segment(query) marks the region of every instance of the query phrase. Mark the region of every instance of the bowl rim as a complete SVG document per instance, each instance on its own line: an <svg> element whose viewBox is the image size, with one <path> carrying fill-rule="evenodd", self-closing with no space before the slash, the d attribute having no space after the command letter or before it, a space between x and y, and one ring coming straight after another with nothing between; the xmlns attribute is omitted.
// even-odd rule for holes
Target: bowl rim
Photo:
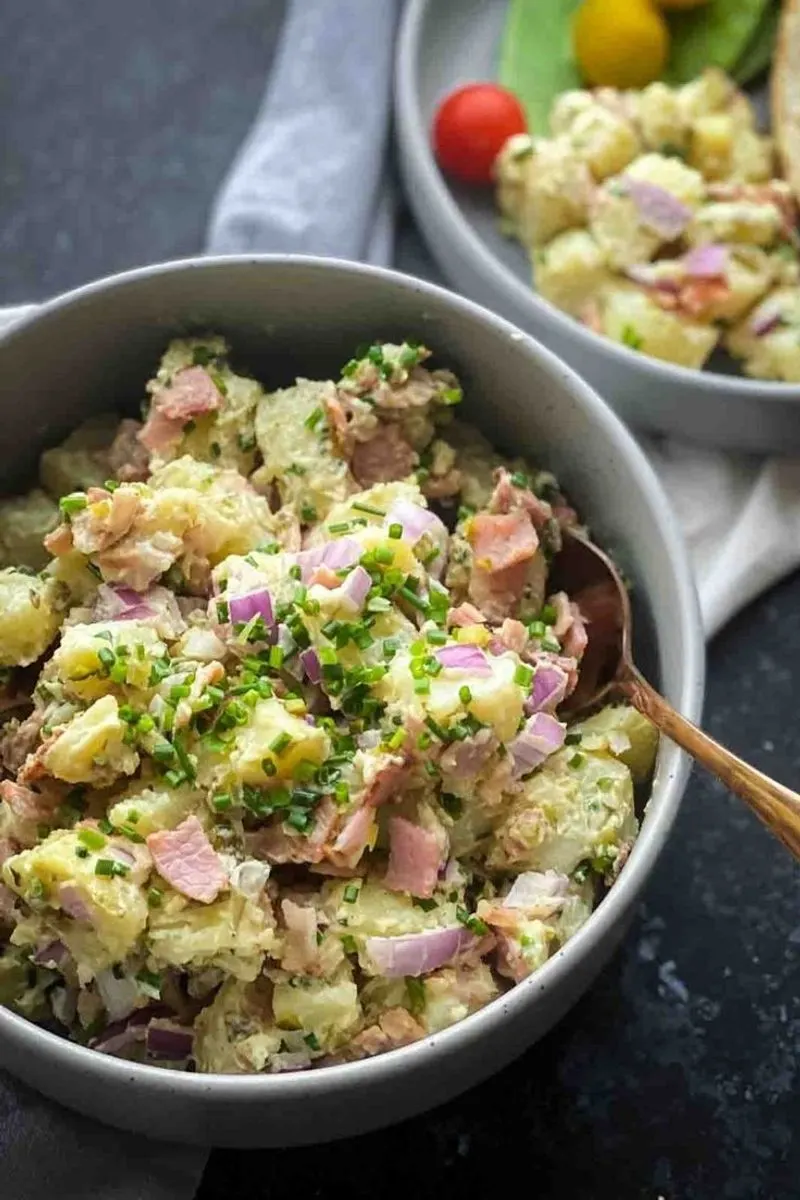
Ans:
<svg viewBox="0 0 800 1200"><path fill-rule="evenodd" d="M449 1027L411 1044L362 1061L330 1066L321 1070L271 1075L245 1075L185 1073L108 1056L61 1037L0 1006L0 1037L20 1051L49 1056L50 1068L121 1085L134 1084L156 1096L177 1095L188 1100L213 1097L226 1103L310 1097L366 1085L380 1086L399 1072L436 1057L443 1061L465 1046L488 1037L506 1019L566 979L575 967L622 922L652 870L675 820L689 769L688 758L669 744L670 770L657 770L652 789L661 793L619 879L578 932L537 971L485 1007ZM509 338L598 419L607 442L628 464L641 498L646 499L672 571L678 598L672 637L681 650L680 692L676 706L691 719L698 719L702 703L705 667L705 647L698 602L685 546L659 481L639 445L605 401L567 365L528 334L478 304L441 287L394 270L343 260L300 255L254 254L186 258L144 266L95 280L52 299L0 332L0 350L33 326L43 324L98 294L113 293L147 280L186 271L210 271L222 267L296 267L381 281L395 289L428 296L468 322L488 323L501 335Z"/></svg>
<svg viewBox="0 0 800 1200"><path fill-rule="evenodd" d="M722 395L735 394L737 399L790 403L800 400L799 384L748 378L744 374L730 376L697 368L686 367L640 354L593 331L557 308L524 282L494 254L465 218L433 156L419 101L418 64L424 23L432 6L431 0L408 0L401 20L395 58L395 110L400 146L415 172L414 191L421 191L421 207L434 211L450 228L454 253L470 262L500 295L504 294L513 301L518 311L527 311L561 337L573 338L579 350L599 355L622 371L640 370L654 374L654 383L675 383Z"/></svg>

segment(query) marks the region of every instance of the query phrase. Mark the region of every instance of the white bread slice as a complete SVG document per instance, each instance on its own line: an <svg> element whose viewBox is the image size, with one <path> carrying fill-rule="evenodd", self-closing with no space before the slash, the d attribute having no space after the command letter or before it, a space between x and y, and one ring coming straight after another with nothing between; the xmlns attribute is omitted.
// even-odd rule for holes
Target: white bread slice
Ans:
<svg viewBox="0 0 800 1200"><path fill-rule="evenodd" d="M791 187L796 198L800 201L800 0L783 0L771 81L771 100L773 132L784 176Z"/></svg>

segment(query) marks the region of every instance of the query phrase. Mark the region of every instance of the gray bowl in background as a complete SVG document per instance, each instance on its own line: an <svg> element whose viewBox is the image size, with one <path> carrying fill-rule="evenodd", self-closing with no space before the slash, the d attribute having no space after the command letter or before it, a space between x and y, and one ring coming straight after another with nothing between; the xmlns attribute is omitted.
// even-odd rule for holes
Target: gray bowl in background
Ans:
<svg viewBox="0 0 800 1200"><path fill-rule="evenodd" d="M332 261L262 257L194 260L146 268L100 281L51 302L0 338L0 406L5 434L0 492L26 485L40 450L91 414L114 407L135 413L166 341L178 333L219 331L232 341L234 360L271 386L288 384L297 374L335 373L359 342L379 338L422 337L463 378L466 412L495 443L549 465L636 584L641 654L673 703L690 718L699 716L705 651L687 558L666 500L645 458L620 422L589 387L545 349L496 316L442 290L391 272ZM157 1137L215 1145L262 1146L316 1142L366 1131L429 1108L494 1072L546 1032L589 985L620 939L672 825L687 777L687 762L672 744L662 745L642 833L618 882L574 939L531 978L465 1021L410 1047L362 1062L294 1075L242 1077L178 1073L110 1058L57 1037L0 1008L0 1063L41 1091L100 1120Z"/></svg>
<svg viewBox="0 0 800 1200"><path fill-rule="evenodd" d="M396 116L402 174L409 201L429 247L453 287L513 321L540 340L585 377L630 425L647 430L664 432L717 446L786 453L800 449L800 385L763 382L739 376L684 368L657 361L600 337L538 296L531 286L531 271L525 249L501 234L491 190L449 184L439 171L430 148L429 130L439 100L453 88L468 81L496 79L507 0L459 0L455 4L436 0L409 0L404 13L396 59Z"/></svg>

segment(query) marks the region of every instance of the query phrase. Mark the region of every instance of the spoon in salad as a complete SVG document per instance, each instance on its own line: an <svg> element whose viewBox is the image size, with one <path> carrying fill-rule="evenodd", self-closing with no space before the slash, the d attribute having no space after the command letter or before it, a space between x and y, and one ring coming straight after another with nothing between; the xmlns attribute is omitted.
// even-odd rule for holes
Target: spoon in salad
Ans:
<svg viewBox="0 0 800 1200"><path fill-rule="evenodd" d="M632 616L627 586L609 557L581 533L568 531L554 565L554 582L564 584L573 597L580 591L580 607L587 619L588 644L583 658L580 681L568 704L570 718L616 695L622 697L744 801L777 838L800 859L800 796L746 763L677 712L640 673L632 658Z"/></svg>

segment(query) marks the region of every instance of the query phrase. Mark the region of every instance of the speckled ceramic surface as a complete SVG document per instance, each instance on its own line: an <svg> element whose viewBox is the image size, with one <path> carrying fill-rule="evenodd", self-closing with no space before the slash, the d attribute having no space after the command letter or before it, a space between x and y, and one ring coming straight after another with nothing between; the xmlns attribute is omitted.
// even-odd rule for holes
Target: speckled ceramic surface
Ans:
<svg viewBox="0 0 800 1200"><path fill-rule="evenodd" d="M2 491L22 485L38 451L84 417L114 403L132 410L167 338L184 331L217 330L231 338L235 357L271 387L298 374L334 371L363 339L420 336L461 375L468 414L497 445L528 453L554 469L581 510L636 584L639 657L675 705L696 718L701 702L704 651L688 564L667 504L648 463L620 422L586 385L547 351L501 319L436 287L387 271L328 261L268 258L190 260L111 277L54 301L0 339L0 402L5 434ZM547 1031L583 992L619 942L672 826L687 777L687 762L675 747L664 742L641 835L618 883L573 940L524 983L462 1023L403 1050L363 1062L295 1075L252 1077L181 1074L112 1059L55 1037L0 1008L0 1063L55 1099L102 1120L158 1137L221 1145L260 1146L316 1142L365 1131L431 1107L496 1071Z"/></svg>
<svg viewBox="0 0 800 1200"><path fill-rule="evenodd" d="M658 362L599 337L537 296L530 286L530 269L524 248L501 235L491 192L452 183L441 175L431 153L428 132L437 103L450 89L470 80L495 79L507 0L460 0L454 4L436 0L408 0L398 43L396 82L396 114L402 172L409 201L430 248L452 287L507 317L538 338L586 378L630 425L724 446L784 452L800 449L800 386L763 382L709 371L701 372Z"/></svg>

